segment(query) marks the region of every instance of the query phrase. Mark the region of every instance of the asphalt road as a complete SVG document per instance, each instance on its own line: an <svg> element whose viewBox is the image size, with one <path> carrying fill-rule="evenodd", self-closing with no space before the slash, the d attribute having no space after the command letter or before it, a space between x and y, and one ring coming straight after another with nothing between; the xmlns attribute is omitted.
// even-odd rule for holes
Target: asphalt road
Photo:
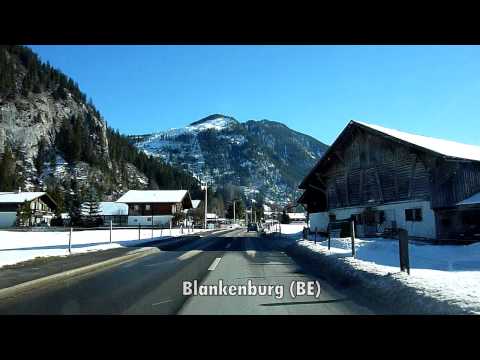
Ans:
<svg viewBox="0 0 480 360"><path fill-rule="evenodd" d="M284 252L276 247L275 240L259 237L254 233L247 233L242 230L236 230L223 235L204 237L182 245L177 248L165 250L104 270L73 278L66 281L24 294L0 303L0 314L371 314L372 310L360 305L324 280L309 275ZM249 278L256 285L273 285L284 289L283 298L279 299L272 295L258 296L187 296L182 294L183 281L197 281L199 286L217 284L220 279L227 285L246 285ZM291 281L319 280L321 288L319 297L303 295L293 298L289 292Z"/></svg>

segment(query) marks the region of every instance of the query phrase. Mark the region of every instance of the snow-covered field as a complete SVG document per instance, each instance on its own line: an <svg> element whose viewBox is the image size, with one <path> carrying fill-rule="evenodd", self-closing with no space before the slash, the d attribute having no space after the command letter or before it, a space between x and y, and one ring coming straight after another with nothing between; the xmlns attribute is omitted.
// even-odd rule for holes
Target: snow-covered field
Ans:
<svg viewBox="0 0 480 360"><path fill-rule="evenodd" d="M480 313L480 243L468 245L433 245L410 242L409 250L411 271L410 275L400 272L399 259L398 240L378 238L374 239L355 239L356 253L355 259L351 257L351 238L337 238L331 239L331 247L329 251L326 240L314 244L312 234L309 240L303 240L301 232L304 225L282 225L282 232L299 246L327 257L330 264L337 264L339 268L362 271L372 275L372 282L377 278L396 280L409 287L413 288L419 294L445 302L467 312ZM382 281L383 286L389 282Z"/></svg>
<svg viewBox="0 0 480 360"><path fill-rule="evenodd" d="M69 232L50 231L34 232L8 231L0 231L0 267L33 259L37 257L56 256L67 256L69 253L68 248L69 236ZM71 250L73 254L110 249L144 243L152 240L152 233L151 229L141 229L139 238L138 229L113 229L112 234L112 244L110 240L109 230L95 230L73 231L72 236ZM181 229L155 229L153 235L155 240L164 239L181 235ZM207 231L203 229L195 229L195 233Z"/></svg>

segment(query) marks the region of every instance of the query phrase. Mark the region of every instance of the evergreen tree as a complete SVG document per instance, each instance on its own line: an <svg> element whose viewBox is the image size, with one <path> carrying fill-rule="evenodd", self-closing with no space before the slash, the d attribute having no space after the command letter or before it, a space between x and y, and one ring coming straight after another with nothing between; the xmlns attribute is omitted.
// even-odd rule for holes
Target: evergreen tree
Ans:
<svg viewBox="0 0 480 360"><path fill-rule="evenodd" d="M290 222L290 218L284 209L280 220L280 222L283 224L289 224Z"/></svg>
<svg viewBox="0 0 480 360"><path fill-rule="evenodd" d="M85 198L85 201L81 204L82 220L83 224L89 226L95 226L100 225L100 211L99 198L96 190L94 186L91 186Z"/></svg>
<svg viewBox="0 0 480 360"><path fill-rule="evenodd" d="M30 202L26 201L23 204L18 207L17 214L17 226L30 226L32 225L31 221L33 213L31 207Z"/></svg>
<svg viewBox="0 0 480 360"><path fill-rule="evenodd" d="M9 144L5 144L5 147L3 155L0 160L0 191L13 191L18 183L17 176L15 172L16 168L16 160Z"/></svg>
<svg viewBox="0 0 480 360"><path fill-rule="evenodd" d="M37 155L34 159L34 165L37 171L38 175L41 175L44 164L48 159L49 154L48 149L48 144L45 138L43 137L42 137L38 144L38 150Z"/></svg>

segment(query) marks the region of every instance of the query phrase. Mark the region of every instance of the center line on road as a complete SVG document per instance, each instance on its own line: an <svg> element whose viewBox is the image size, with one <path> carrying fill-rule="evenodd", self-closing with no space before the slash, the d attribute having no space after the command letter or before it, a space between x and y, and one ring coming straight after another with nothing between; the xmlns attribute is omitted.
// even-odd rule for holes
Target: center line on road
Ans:
<svg viewBox="0 0 480 360"><path fill-rule="evenodd" d="M210 271L211 271L215 270L221 260L221 258L216 258L213 262L208 269Z"/></svg>
<svg viewBox="0 0 480 360"><path fill-rule="evenodd" d="M153 303L152 306L155 306L165 303L173 301L170 299L162 301L161 302Z"/></svg>

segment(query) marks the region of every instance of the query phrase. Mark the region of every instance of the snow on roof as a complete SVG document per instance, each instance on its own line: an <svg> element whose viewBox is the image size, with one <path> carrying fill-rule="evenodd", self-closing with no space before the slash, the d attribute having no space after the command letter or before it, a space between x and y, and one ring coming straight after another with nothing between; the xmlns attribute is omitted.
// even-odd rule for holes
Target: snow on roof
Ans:
<svg viewBox="0 0 480 360"><path fill-rule="evenodd" d="M458 206L467 205L471 205L480 204L480 192L479 192L464 200L456 204Z"/></svg>
<svg viewBox="0 0 480 360"><path fill-rule="evenodd" d="M192 208L194 208L194 209L198 207L201 201L202 200L192 200Z"/></svg>
<svg viewBox="0 0 480 360"><path fill-rule="evenodd" d="M31 201L46 194L45 192L1 192L0 195L0 203L22 203L26 201Z"/></svg>
<svg viewBox="0 0 480 360"><path fill-rule="evenodd" d="M177 203L182 201L189 191L185 190L130 190L122 196L115 202L120 203Z"/></svg>
<svg viewBox="0 0 480 360"><path fill-rule="evenodd" d="M477 161L480 161L480 146L464 144L452 141L428 137L404 132L358 121L352 121L359 124L360 124L388 135L407 142L435 152L446 156Z"/></svg>
<svg viewBox="0 0 480 360"><path fill-rule="evenodd" d="M290 219L305 219L306 217L307 216L303 213L287 213L287 215L288 215Z"/></svg>
<svg viewBox="0 0 480 360"><path fill-rule="evenodd" d="M99 211L98 215L102 216L117 215L128 215L128 205L124 203L110 202L99 202ZM88 208L87 203L83 203L85 204L82 204L82 214L87 215L88 213Z"/></svg>

